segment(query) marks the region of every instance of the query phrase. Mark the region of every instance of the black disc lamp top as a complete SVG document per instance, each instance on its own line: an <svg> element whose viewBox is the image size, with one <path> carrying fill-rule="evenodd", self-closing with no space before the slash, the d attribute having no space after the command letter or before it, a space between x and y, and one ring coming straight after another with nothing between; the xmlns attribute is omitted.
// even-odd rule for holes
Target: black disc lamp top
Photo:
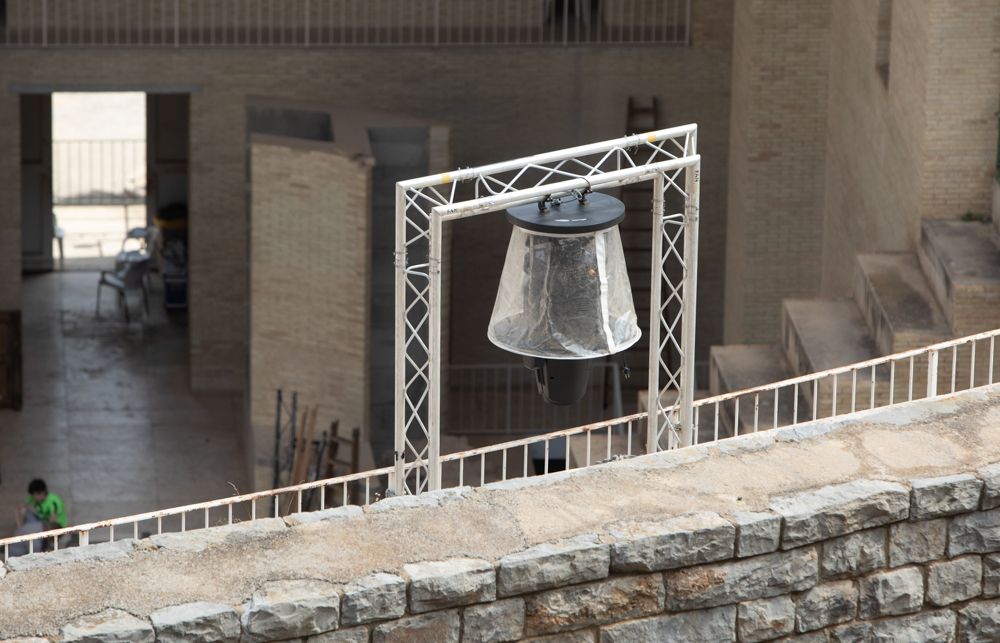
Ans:
<svg viewBox="0 0 1000 643"><path fill-rule="evenodd" d="M540 233L560 235L572 235L598 231L610 228L618 224L624 219L625 205L619 200L603 193L589 193L580 198L566 197L513 207L506 211L507 218L514 225L527 230Z"/></svg>

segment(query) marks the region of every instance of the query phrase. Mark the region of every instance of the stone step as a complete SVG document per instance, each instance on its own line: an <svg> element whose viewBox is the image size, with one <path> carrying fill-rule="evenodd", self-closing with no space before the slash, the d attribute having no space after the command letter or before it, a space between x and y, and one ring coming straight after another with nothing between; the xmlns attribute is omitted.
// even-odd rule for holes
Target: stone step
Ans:
<svg viewBox="0 0 1000 643"><path fill-rule="evenodd" d="M994 240L992 227L983 223L948 220L926 220L922 223L918 257L922 268L954 334L960 336L996 328L1000 323L1000 250Z"/></svg>
<svg viewBox="0 0 1000 643"><path fill-rule="evenodd" d="M854 279L854 298L873 336L879 353L886 355L912 349L947 340L951 336L948 323L930 288L915 254L911 253L879 253L858 255Z"/></svg>
<svg viewBox="0 0 1000 643"><path fill-rule="evenodd" d="M776 382L793 377L781 349L775 345L728 345L710 347L710 394L714 396ZM771 428L774 423L775 412L773 395L767 394L757 399L756 409L752 397L742 400L739 410L739 433L743 434L752 431L756 420L757 428ZM719 415L720 437L728 437L734 434L735 403L720 404ZM778 399L778 426L791 423L793 412L793 400L790 394ZM702 438L714 437L714 410L711 417L698 418Z"/></svg>
<svg viewBox="0 0 1000 643"><path fill-rule="evenodd" d="M855 303L846 299L829 300L823 299L786 299L783 303L783 312L781 324L782 345L792 372L797 375L805 375L871 359L878 356L878 350L871 334Z"/></svg>

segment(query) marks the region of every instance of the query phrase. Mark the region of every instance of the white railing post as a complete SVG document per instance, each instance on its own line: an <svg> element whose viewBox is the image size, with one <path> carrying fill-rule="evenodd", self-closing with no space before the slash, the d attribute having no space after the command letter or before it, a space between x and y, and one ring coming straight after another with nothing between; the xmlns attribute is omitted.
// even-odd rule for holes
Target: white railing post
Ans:
<svg viewBox="0 0 1000 643"><path fill-rule="evenodd" d="M682 321L680 380L680 431L681 447L693 444L694 431L693 400L695 384L695 346L698 255L698 235L700 200L700 160L685 170L686 187L684 247L684 280L682 290ZM696 153L696 132L691 132L691 154Z"/></svg>
<svg viewBox="0 0 1000 643"><path fill-rule="evenodd" d="M405 192L403 188L396 185L396 236L394 261L396 270L395 287L395 387L394 422L395 437L394 442L394 463L393 490L396 495L403 495L406 485L404 464L406 449L406 369L407 359L406 326L406 234Z"/></svg>
<svg viewBox="0 0 1000 643"><path fill-rule="evenodd" d="M441 468L440 463L440 395L441 373L441 323L442 303L441 299L442 229L441 216L432 210L430 214L429 231L429 254L428 265L429 295L428 375L429 382L428 405L428 491L435 491L440 489Z"/></svg>
<svg viewBox="0 0 1000 643"><path fill-rule="evenodd" d="M927 391L927 397L930 398L936 397L937 393L937 383L938 371L939 351L937 350L932 350L928 355Z"/></svg>
<svg viewBox="0 0 1000 643"><path fill-rule="evenodd" d="M654 453L658 451L661 422L659 380L660 364L661 299L664 198L664 181L662 173L657 173L653 182L652 222L651 231L652 237L649 324L649 338L647 408L648 412L647 427L646 453Z"/></svg>

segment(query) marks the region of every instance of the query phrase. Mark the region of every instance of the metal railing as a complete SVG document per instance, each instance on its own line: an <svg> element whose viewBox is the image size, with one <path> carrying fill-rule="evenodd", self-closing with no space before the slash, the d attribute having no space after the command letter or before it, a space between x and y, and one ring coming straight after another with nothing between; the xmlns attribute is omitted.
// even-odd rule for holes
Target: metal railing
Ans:
<svg viewBox="0 0 1000 643"><path fill-rule="evenodd" d="M619 45L687 45L689 38L690 0L7 0L0 5L0 47L258 47L425 46Z"/></svg>
<svg viewBox="0 0 1000 643"><path fill-rule="evenodd" d="M119 205L140 204L144 202L146 193L146 141L142 139L102 140L56 140L52 142L53 205Z"/></svg>
<svg viewBox="0 0 1000 643"><path fill-rule="evenodd" d="M859 363L695 401L696 442L709 443L737 435L798 425L820 419L847 416L863 410L885 408L910 401L997 383L996 340L1000 333L998 329ZM259 500L273 501L273 516L309 508L308 493L319 494L318 509L351 504L368 505L383 498L384 490L393 488L394 466L287 487L0 540L5 561L11 546L26 542L31 552L44 543L58 549L60 537L78 534L80 546L106 535L111 542L125 529L129 537L208 526L231 524L242 519L256 519ZM564 470L584 468L606 461L643 454L648 413L643 412L585 425L442 456L442 487L480 485ZM408 463L407 467L420 473L420 462Z"/></svg>
<svg viewBox="0 0 1000 643"><path fill-rule="evenodd" d="M442 431L451 435L521 435L534 434L586 424L622 416L623 410L620 364L601 363L591 365L589 386L585 396L576 404L563 406L547 405L537 391L534 372L519 364L460 364L447 366L447 407L442 415Z"/></svg>

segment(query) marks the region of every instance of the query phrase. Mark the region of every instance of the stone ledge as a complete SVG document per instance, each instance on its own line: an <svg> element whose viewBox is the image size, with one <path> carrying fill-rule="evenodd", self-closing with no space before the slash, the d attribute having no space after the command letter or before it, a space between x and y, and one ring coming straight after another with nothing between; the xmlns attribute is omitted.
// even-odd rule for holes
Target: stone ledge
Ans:
<svg viewBox="0 0 1000 643"><path fill-rule="evenodd" d="M784 518L784 526L781 545L782 549L789 549L873 527L903 520L909 516L910 492L904 485L881 480L857 480L851 482L829 486L816 490L779 498L771 502L771 509Z"/></svg>
<svg viewBox="0 0 1000 643"><path fill-rule="evenodd" d="M470 604L496 600L496 575L492 564L484 560L461 558L442 561L410 564L403 566L403 572L409 580L410 592L410 608L412 612L417 613Z"/></svg>
<svg viewBox="0 0 1000 643"><path fill-rule="evenodd" d="M278 534L288 529L282 518L263 518L252 521L241 522L217 527L211 527L176 533L167 533L151 536L149 540L155 548L181 552L196 553L204 552L210 547L246 543Z"/></svg>
<svg viewBox="0 0 1000 643"><path fill-rule="evenodd" d="M716 513L702 512L672 518L662 522L633 525L610 532L615 541L611 546L611 569L616 572L642 572L659 571L730 558L734 555L735 527Z"/></svg>
<svg viewBox="0 0 1000 643"><path fill-rule="evenodd" d="M42 569L56 565L80 562L99 562L126 559L136 546L136 541L128 539L114 542L103 543L82 547L67 548L52 552L30 554L9 559L6 566L11 572L21 572Z"/></svg>
<svg viewBox="0 0 1000 643"><path fill-rule="evenodd" d="M919 520L947 516L972 511L978 508L983 487L983 482L971 474L955 475L911 480L912 493L910 515L911 520Z"/></svg>
<svg viewBox="0 0 1000 643"><path fill-rule="evenodd" d="M107 609L97 614L83 617L62 628L61 633L63 643L87 643L95 641L127 641L135 643L153 643L155 636L154 629L148 621L140 619L124 611L115 609Z"/></svg>
<svg viewBox="0 0 1000 643"><path fill-rule="evenodd" d="M362 507L354 505L348 505L340 507L332 508L322 510L294 513L284 517L283 519L286 525L290 527L327 521L343 520L362 517L364 514Z"/></svg>
<svg viewBox="0 0 1000 643"><path fill-rule="evenodd" d="M497 577L498 596L509 596L537 591L559 586L579 583L601 579L609 576L610 554L608 545L600 543L596 535L585 535L554 543L544 543L517 553L506 556L499 561Z"/></svg>

